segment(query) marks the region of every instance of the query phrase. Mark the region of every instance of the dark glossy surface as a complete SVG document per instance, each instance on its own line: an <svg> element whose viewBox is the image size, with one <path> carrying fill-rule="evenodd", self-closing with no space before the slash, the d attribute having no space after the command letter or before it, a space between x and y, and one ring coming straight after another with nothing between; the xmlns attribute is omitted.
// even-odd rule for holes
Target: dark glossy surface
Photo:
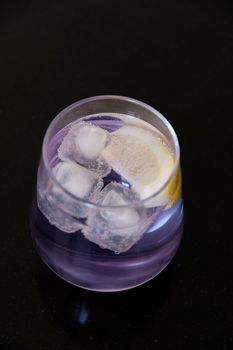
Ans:
<svg viewBox="0 0 233 350"><path fill-rule="evenodd" d="M0 250L0 348L18 350L85 349L229 349L233 348L233 330L232 233L232 139L233 135L232 116L232 85L233 33L232 29L233 9L231 1L158 0L154 1L88 1L79 1L3 1L0 5L0 78L1 162L0 183L1 227ZM131 291L114 294L101 294L84 291L67 284L51 273L42 263L33 248L29 231L28 217L43 134L52 118L64 107L79 99L99 94L119 94L133 97L153 105L168 118L176 130L181 144L185 207L185 229L182 244L172 264L159 276L147 284Z"/></svg>

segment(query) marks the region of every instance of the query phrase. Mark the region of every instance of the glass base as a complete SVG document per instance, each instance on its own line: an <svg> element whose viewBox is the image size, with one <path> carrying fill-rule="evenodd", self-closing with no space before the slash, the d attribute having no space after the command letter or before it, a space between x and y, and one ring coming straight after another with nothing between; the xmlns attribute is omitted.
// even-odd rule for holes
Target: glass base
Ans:
<svg viewBox="0 0 233 350"><path fill-rule="evenodd" d="M156 236L163 235L165 228L170 230L165 239L160 239L160 243L155 246L151 245L151 249L145 249L145 240L155 235L154 231L145 233L146 239L140 241L126 253L116 254L106 249L99 248L97 245L86 240L80 232L69 234L62 232L49 223L37 207L36 203L34 202L31 214L31 229L32 237L36 250L43 261L53 272L66 281L76 286L93 291L112 292L126 290L140 285L150 280L160 273L170 262L174 256L178 248L182 236L183 226L183 216L182 203L180 203L176 210L167 222L160 228L156 227Z"/></svg>

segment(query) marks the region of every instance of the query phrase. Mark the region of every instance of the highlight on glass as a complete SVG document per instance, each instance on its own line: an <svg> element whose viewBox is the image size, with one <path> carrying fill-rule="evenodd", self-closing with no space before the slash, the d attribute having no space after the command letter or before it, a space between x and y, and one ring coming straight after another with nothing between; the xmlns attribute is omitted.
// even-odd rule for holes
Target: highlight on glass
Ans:
<svg viewBox="0 0 233 350"><path fill-rule="evenodd" d="M37 188L33 201L31 216L31 232L34 245L39 255L49 268L66 281L83 288L98 291L118 291L132 288L144 283L157 275L167 266L174 256L180 243L183 229L183 207L181 187L180 154L178 139L171 125L157 110L144 103L128 97L106 95L93 97L76 102L62 111L50 124L44 138L41 158L38 171Z"/></svg>

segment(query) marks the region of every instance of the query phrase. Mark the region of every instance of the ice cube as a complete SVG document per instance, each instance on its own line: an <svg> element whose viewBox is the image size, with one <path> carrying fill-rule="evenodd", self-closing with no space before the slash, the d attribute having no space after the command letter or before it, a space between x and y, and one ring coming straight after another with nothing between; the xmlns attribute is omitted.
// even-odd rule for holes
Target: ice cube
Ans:
<svg viewBox="0 0 233 350"><path fill-rule="evenodd" d="M84 158L91 161L96 159L100 154L107 144L108 138L107 132L99 127L97 127L92 124L87 123L83 123L80 125L77 124L72 131L75 136L75 139L74 139L76 147L80 152Z"/></svg>
<svg viewBox="0 0 233 350"><path fill-rule="evenodd" d="M141 238L146 227L146 221L145 208L139 205L135 207L129 205L133 200L137 200L137 196L134 191L118 183L112 182L105 187L99 194L97 202L101 207L91 211L87 221L87 227L81 231L87 239L99 245L100 247L109 249L117 253L126 252Z"/></svg>
<svg viewBox="0 0 233 350"><path fill-rule="evenodd" d="M103 184L102 179L97 175L91 171L78 164L71 161L65 161L59 163L53 168L53 172L56 178L61 185L68 191L72 194L79 198L83 198L88 199L93 191L94 193L95 187L101 188ZM55 192L62 192L57 186L54 189Z"/></svg>
<svg viewBox="0 0 233 350"><path fill-rule="evenodd" d="M84 122L78 122L72 127L64 138L58 150L58 155L61 160L65 160L69 159L77 162L95 171L103 176L105 176L110 172L111 168L107 163L100 155L103 150L107 145L110 141L109 133L105 130L90 123Z"/></svg>
<svg viewBox="0 0 233 350"><path fill-rule="evenodd" d="M81 228L78 218L85 218L88 214L88 207L81 201L77 198L85 199L91 201L100 191L103 186L103 181L101 177L87 169L71 161L65 161L57 164L53 169L53 173L58 181L69 193L67 193L54 183L50 182L47 187L46 191L41 192L41 198L40 203L38 202L39 207L42 212L53 225L66 232L74 232ZM71 193L74 196L70 196Z"/></svg>
<svg viewBox="0 0 233 350"><path fill-rule="evenodd" d="M106 209L102 209L101 212L102 217L107 221L112 224L117 228L121 228L130 227L136 224L140 219L138 212L135 209L126 207L127 208ZM102 201L102 205L107 206L126 206L129 202L125 198L124 194L127 190L123 187L123 193L119 192L119 186L122 190L122 186L116 183L112 183L105 188L104 192L105 194Z"/></svg>
<svg viewBox="0 0 233 350"><path fill-rule="evenodd" d="M69 214L64 212L63 211L59 206L56 206L56 202L54 203L49 200L43 192L38 191L37 198L38 207L52 225L56 226L56 227L64 232L69 233L76 232L82 229L85 226L80 221Z"/></svg>

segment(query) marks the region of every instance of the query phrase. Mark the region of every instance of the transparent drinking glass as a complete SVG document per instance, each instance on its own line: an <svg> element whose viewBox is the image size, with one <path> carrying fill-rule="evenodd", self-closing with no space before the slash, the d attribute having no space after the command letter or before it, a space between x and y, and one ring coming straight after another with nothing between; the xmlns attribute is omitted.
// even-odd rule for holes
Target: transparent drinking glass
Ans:
<svg viewBox="0 0 233 350"><path fill-rule="evenodd" d="M118 291L132 288L144 283L159 274L170 262L174 256L180 243L183 227L183 206L181 188L180 151L177 137L171 125L157 110L144 103L128 97L107 95L93 97L81 100L71 105L59 113L48 127L44 138L41 158L38 171L37 188L32 207L31 218L31 232L34 245L42 260L52 271L65 280L75 285L86 289L98 291ZM131 196L129 182L111 169L103 176L96 175L92 170L91 179L96 187L98 196L90 197L80 196L69 190L57 176L54 170L60 161L58 157L58 149L71 127L81 118L84 122L93 124L101 128L110 134L121 127L124 123L122 115L132 123L146 122L149 129L155 127L160 136L160 141L166 145L173 160L172 167L168 175L161 183L159 188L147 198L142 199ZM103 194L109 184L120 191L112 200L110 204L103 201ZM90 174L88 170L83 170L76 185L79 194L83 191ZM117 200L117 196L125 194L129 200L122 203Z"/></svg>

